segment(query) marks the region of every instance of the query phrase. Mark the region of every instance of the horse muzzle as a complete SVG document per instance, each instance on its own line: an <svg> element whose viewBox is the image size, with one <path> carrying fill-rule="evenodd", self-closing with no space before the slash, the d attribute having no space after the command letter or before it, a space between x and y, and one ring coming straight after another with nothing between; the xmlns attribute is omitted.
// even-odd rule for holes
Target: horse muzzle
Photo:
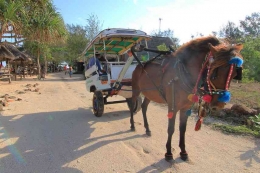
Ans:
<svg viewBox="0 0 260 173"><path fill-rule="evenodd" d="M216 112L222 109L223 109L226 104L225 102L217 102L219 101L210 103L210 106L209 107L212 112Z"/></svg>

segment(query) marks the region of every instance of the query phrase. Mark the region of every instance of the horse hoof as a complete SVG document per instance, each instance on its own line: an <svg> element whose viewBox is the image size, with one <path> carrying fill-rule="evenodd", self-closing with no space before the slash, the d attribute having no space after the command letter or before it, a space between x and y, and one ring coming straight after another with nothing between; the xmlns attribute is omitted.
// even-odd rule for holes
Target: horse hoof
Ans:
<svg viewBox="0 0 260 173"><path fill-rule="evenodd" d="M146 131L146 135L149 136L151 136L151 131Z"/></svg>
<svg viewBox="0 0 260 173"><path fill-rule="evenodd" d="M135 131L135 127L131 127L130 129L131 131Z"/></svg>
<svg viewBox="0 0 260 173"><path fill-rule="evenodd" d="M166 152L165 157L166 162L167 161L169 161L173 160L173 155L171 154L167 154Z"/></svg>
<svg viewBox="0 0 260 173"><path fill-rule="evenodd" d="M188 155L185 151L185 153L180 152L181 159L184 161L187 161L188 159Z"/></svg>

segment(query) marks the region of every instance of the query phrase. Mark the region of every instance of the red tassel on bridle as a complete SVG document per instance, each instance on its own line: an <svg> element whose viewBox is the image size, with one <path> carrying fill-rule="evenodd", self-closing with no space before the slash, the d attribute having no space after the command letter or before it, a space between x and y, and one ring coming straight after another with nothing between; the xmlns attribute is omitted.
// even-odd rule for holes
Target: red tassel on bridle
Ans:
<svg viewBox="0 0 260 173"><path fill-rule="evenodd" d="M201 129L202 121L203 123L203 119L204 118L200 117L197 122L195 126L195 131L199 131Z"/></svg>
<svg viewBox="0 0 260 173"><path fill-rule="evenodd" d="M208 103L210 103L212 99L212 96L210 95L204 95L203 98L204 101Z"/></svg>

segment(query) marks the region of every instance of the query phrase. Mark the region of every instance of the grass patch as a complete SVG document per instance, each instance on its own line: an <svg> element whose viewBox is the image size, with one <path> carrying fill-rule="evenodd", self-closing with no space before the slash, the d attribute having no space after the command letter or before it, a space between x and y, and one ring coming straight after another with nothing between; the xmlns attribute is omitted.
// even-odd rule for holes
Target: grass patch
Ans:
<svg viewBox="0 0 260 173"><path fill-rule="evenodd" d="M212 124L213 128L220 130L224 133L230 134L245 135L249 135L254 136L259 138L260 136L260 131L255 131L251 129L244 125L238 125L238 126L222 124L214 124L216 123Z"/></svg>
<svg viewBox="0 0 260 173"><path fill-rule="evenodd" d="M241 104L242 103L247 106L253 108L260 107L260 96L259 98L260 91L260 87L259 83L236 83L232 82L231 85L232 85L230 88L232 97L231 98L231 103Z"/></svg>

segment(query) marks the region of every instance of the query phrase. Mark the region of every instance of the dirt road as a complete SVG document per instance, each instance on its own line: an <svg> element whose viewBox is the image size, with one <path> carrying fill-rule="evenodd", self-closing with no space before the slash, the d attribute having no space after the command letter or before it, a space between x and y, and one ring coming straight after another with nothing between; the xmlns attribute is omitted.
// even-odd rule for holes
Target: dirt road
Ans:
<svg viewBox="0 0 260 173"><path fill-rule="evenodd" d="M79 80L80 76L75 75L71 78L62 73L50 74L45 81L37 81L32 79L25 81L14 81L11 85L0 83L0 96L7 93L22 99L21 101L12 101L0 114L0 173L74 173L129 172L136 172L140 173L149 172L190 172L194 173L211 172L225 172L229 173L248 172L260 172L260 140L223 134L204 125L199 133L194 131L195 121L194 117L189 118L186 140L187 151L191 160L185 163L179 157L178 137L179 139L178 122L172 143L175 149L174 153L175 163L169 163L164 160L165 147L167 136L167 110L162 107L151 104L148 108L148 119L152 133L151 137L146 137L141 112L135 115L136 132L130 132L129 113L126 104L106 105L105 113L101 118L97 118L92 114L91 107L92 94L86 91L84 80ZM23 94L17 94L25 89L25 85L38 83L39 92L27 91Z"/></svg>

